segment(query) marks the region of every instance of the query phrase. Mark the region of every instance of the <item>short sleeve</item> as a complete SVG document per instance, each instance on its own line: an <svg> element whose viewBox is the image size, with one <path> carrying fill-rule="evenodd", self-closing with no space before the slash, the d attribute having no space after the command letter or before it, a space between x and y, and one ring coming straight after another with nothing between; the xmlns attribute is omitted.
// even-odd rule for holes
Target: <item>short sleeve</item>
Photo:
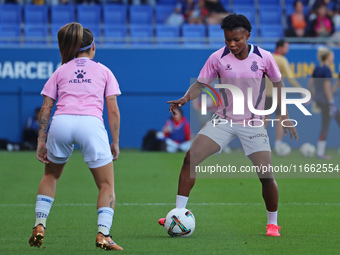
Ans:
<svg viewBox="0 0 340 255"><path fill-rule="evenodd" d="M107 75L107 79L105 91L105 98L112 95L117 95L117 96L121 94L121 93L118 82L113 74L110 70L108 70Z"/></svg>
<svg viewBox="0 0 340 255"><path fill-rule="evenodd" d="M206 62L201 71L198 78L198 81L201 83L210 85L218 76L218 72L216 69L214 62L215 59L214 55L211 55Z"/></svg>
<svg viewBox="0 0 340 255"><path fill-rule="evenodd" d="M279 82L281 79L281 74L278 66L275 60L271 54L269 53L267 54L266 55L266 64L265 71L268 77L271 82Z"/></svg>
<svg viewBox="0 0 340 255"><path fill-rule="evenodd" d="M41 91L41 95L50 97L51 98L55 100L57 100L58 95L57 84L58 86L57 81L58 71L59 70L55 71L49 79L44 86L43 90Z"/></svg>

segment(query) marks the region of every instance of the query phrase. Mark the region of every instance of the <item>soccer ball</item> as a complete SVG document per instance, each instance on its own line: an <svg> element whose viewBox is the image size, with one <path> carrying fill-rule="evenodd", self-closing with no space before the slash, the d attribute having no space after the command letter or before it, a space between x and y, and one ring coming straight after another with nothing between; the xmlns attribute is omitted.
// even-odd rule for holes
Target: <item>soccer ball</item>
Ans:
<svg viewBox="0 0 340 255"><path fill-rule="evenodd" d="M167 215L165 219L164 227L168 234L172 237L187 237L191 235L194 231L195 227L195 218L192 212L187 209L183 208L175 208L170 211Z"/></svg>
<svg viewBox="0 0 340 255"><path fill-rule="evenodd" d="M275 148L275 151L278 156L284 157L290 154L291 150L291 148L287 143L283 142L280 145Z"/></svg>
<svg viewBox="0 0 340 255"><path fill-rule="evenodd" d="M309 143L304 143L300 148L300 152L301 152L303 156L308 157L313 157L316 151L316 150L315 146Z"/></svg>

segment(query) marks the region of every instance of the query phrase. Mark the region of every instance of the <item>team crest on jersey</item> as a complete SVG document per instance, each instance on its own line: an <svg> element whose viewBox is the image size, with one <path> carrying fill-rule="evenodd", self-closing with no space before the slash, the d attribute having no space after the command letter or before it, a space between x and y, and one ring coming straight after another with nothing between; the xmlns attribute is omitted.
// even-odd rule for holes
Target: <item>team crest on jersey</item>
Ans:
<svg viewBox="0 0 340 255"><path fill-rule="evenodd" d="M256 61L253 61L251 66L251 70L254 72L256 72L258 70L258 66Z"/></svg>
<svg viewBox="0 0 340 255"><path fill-rule="evenodd" d="M91 79L87 79L86 80L85 75L87 73L82 70L78 70L75 72L76 78L74 79L69 80L69 83L92 83Z"/></svg>
<svg viewBox="0 0 340 255"><path fill-rule="evenodd" d="M227 64L225 70L232 70L232 69L230 64Z"/></svg>

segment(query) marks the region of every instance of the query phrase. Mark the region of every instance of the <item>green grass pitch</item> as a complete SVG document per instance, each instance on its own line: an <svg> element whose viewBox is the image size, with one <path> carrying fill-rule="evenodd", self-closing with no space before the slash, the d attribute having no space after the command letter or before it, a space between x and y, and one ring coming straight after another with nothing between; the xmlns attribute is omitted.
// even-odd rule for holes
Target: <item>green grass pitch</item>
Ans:
<svg viewBox="0 0 340 255"><path fill-rule="evenodd" d="M340 254L339 222L340 224L339 178L277 178L280 191L279 222L282 228L280 237L265 237L266 212L262 198L260 182L255 178L202 178L198 179L189 199L188 207L194 213L196 220L196 230L190 238L170 238L164 229L157 224L158 219L165 216L175 205L178 177L184 154L148 153L122 150L119 160L115 164L115 185L117 201L111 234L116 242L125 249L120 254L292 254ZM56 198L47 222L47 227L43 248L30 247L28 241L35 219L34 207L38 186L43 173L43 165L36 160L34 152L0 152L0 217L1 221L0 236L0 254L98 254L104 252L95 248L96 226L97 217L96 200L98 192L92 177L79 152L75 151L67 165L57 187ZM283 158L273 157L273 164L331 163L328 161L303 158L299 152L294 150L289 157ZM250 163L240 151L223 155L225 162L238 166ZM328 152L333 156L332 164L340 164L336 150Z"/></svg>

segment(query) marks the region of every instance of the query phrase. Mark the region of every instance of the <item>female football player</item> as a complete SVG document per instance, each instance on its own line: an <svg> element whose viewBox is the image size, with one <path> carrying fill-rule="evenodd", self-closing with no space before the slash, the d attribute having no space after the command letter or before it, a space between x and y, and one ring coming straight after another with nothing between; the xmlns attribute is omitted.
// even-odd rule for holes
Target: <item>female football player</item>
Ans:
<svg viewBox="0 0 340 255"><path fill-rule="evenodd" d="M191 86L183 97L177 100L170 101L170 112L196 98L200 95L202 89L208 85L218 77L222 84L232 84L242 91L247 100L247 89L252 87L252 101L255 109L264 110L265 94L265 84L263 78L266 74L278 90L278 102L282 101L280 88L283 87L278 66L270 53L256 46L247 43L252 29L251 24L244 15L231 14L224 18L221 24L224 33L226 46L216 51L209 57L200 73L197 81ZM219 93L222 103L214 115L200 131L194 140L190 149L186 154L179 178L179 183L176 204L176 208L186 208L189 194L196 180L195 167L209 156L215 153L220 153L229 142L236 137L240 139L246 156L261 170L263 165L269 167L271 163L271 152L266 129L262 126L255 127L265 118L251 112L245 99L243 115L237 115L233 113L233 96L230 90L221 88ZM266 235L271 236L279 236L279 227L277 223L278 193L278 187L272 172L259 171L258 175L262 184L262 194L265 202L268 218ZM283 129L285 134L290 133L290 138L298 139L298 134L287 113L281 117L287 127ZM158 221L162 225L164 218ZM219 126L218 122L225 123ZM229 124L225 124L227 120Z"/></svg>
<svg viewBox="0 0 340 255"><path fill-rule="evenodd" d="M99 191L97 203L98 215L98 232L96 240L96 246L107 250L123 250L112 239L109 234L112 223L115 203L113 161L118 159L119 151L119 135L120 115L116 97L121 94L118 83L111 71L103 65L92 60L94 58L96 49L92 32L78 23L69 23L61 28L58 32L58 41L62 62L62 66L55 71L45 85L41 93L45 98L40 112L37 157L45 166L45 172L39 187L35 210L36 214L36 220L32 235L29 239L29 245L38 247L42 245L45 233L46 221L55 197L57 183L63 171L65 165L72 153L75 144L79 145L83 157L91 171ZM107 133L102 120L104 99L107 103L109 124L113 142L110 147ZM52 119L47 137L47 133L52 107L58 98L57 109Z"/></svg>
<svg viewBox="0 0 340 255"><path fill-rule="evenodd" d="M337 88L337 84L332 88L332 74L329 65L333 63L334 57L334 53L330 49L323 47L319 47L317 55L320 65L316 67L313 72L312 77L309 82L309 89L315 102L317 106L321 111L322 120L321 123L321 129L317 146L317 157L324 159L331 159L331 156L325 154L326 145L326 141L328 133L329 126L332 116L336 120L340 128L340 113L334 101L333 94Z"/></svg>

